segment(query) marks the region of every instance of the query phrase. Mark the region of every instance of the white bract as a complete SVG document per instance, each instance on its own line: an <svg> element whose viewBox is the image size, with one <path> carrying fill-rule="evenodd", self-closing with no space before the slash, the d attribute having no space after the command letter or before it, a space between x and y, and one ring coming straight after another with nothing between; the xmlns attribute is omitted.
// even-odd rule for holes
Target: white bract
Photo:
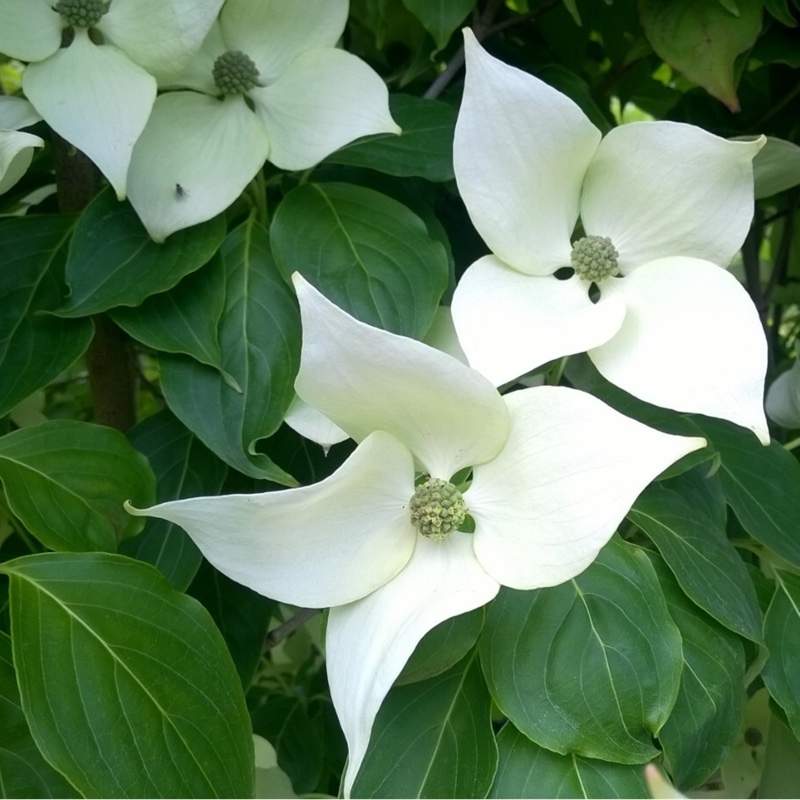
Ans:
<svg viewBox="0 0 800 800"><path fill-rule="evenodd" d="M777 424L790 429L800 428L800 357L797 357L791 369L779 375L771 385L767 393L765 406L767 415Z"/></svg>
<svg viewBox="0 0 800 800"><path fill-rule="evenodd" d="M360 443L349 459L330 477L314 485L262 494L198 498L165 503L136 513L168 519L186 530L212 564L233 579L271 598L306 607L331 607L326 636L327 666L332 697L350 749L344 790L348 795L367 749L373 722L384 697L422 637L438 623L491 601L502 585L524 590L552 586L573 578L592 562L643 488L669 464L706 444L704 439L666 435L625 417L589 395L568 388L546 387L519 390L503 398L482 375L450 356L419 342L366 325L336 307L299 276L294 276L304 324L301 367L296 383L297 394ZM465 508L475 523L474 535L435 521L447 520L457 527ZM466 491L449 483L456 472L472 467L472 481ZM418 471L427 481L414 487Z"/></svg>
<svg viewBox="0 0 800 800"><path fill-rule="evenodd" d="M34 148L44 147L44 142L40 137L18 130L33 124L41 119L30 103L18 97L0 96L0 195L17 183L27 170L32 160Z"/></svg>
<svg viewBox="0 0 800 800"><path fill-rule="evenodd" d="M755 307L737 280L724 269L744 242L753 213L753 158L765 141L727 141L695 127L674 122L639 122L615 128L604 137L573 101L541 81L488 55L466 30L466 85L455 132L454 159L456 180L472 221L493 252L468 268L456 290L451 309L459 338L471 365L499 386L553 359L586 351L604 378L643 400L668 408L724 418L753 430L764 444L770 441L763 409L763 386L767 362L766 342ZM558 270L572 265L574 272L567 278ZM584 232L574 233L579 217Z"/></svg>
<svg viewBox="0 0 800 800"><path fill-rule="evenodd" d="M23 74L22 87L28 99L53 130L87 155L112 184L120 200L126 196L126 179L133 146L146 123L156 97L156 78L186 63L202 43L224 0L0 0L0 52L28 63Z"/></svg>
<svg viewBox="0 0 800 800"><path fill-rule="evenodd" d="M365 62L335 46L344 29L348 14L348 0L228 0L196 59L170 84L191 90L171 92L158 97L149 122L134 151L130 175L130 199L151 236L158 242L173 232L208 219L223 211L237 198L267 160L286 170L308 169L345 144L367 134L401 132L389 113L387 86Z"/></svg>

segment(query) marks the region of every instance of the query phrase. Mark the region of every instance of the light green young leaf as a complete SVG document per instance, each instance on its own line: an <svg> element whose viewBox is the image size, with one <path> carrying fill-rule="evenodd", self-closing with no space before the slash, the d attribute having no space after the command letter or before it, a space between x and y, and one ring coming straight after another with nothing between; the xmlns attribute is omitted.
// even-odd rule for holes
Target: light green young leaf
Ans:
<svg viewBox="0 0 800 800"><path fill-rule="evenodd" d="M622 764L582 757L574 754L561 755L536 745L508 721L497 738L500 758L496 777L489 798L640 798L648 796L642 766Z"/></svg>
<svg viewBox="0 0 800 800"><path fill-rule="evenodd" d="M724 103L733 113L740 109L736 88L737 80L734 71L735 59L754 44L761 30L762 0L737 0L739 14L735 15L725 8L719 0L640 0L640 16L646 35L657 54L671 66L681 72L691 81L705 88L707 92Z"/></svg>
<svg viewBox="0 0 800 800"><path fill-rule="evenodd" d="M39 541L51 550L68 551L115 550L118 542L137 533L142 527L142 521L126 513L123 507L124 500L147 505L155 499L155 479L146 459L133 449L122 434L112 429L79 421L55 420L36 426L17 430L0 439L0 474L10 509Z"/></svg>
<svg viewBox="0 0 800 800"><path fill-rule="evenodd" d="M196 601L171 589L165 579L151 566L118 555L45 553L5 562L0 569L10 577L12 639L23 707L35 741L47 760L86 797L253 797L254 761L251 727L239 681L222 639L206 611Z"/></svg>
<svg viewBox="0 0 800 800"><path fill-rule="evenodd" d="M659 755L652 742L668 718L678 694L682 664L681 637L670 616L652 565L645 554L615 538L602 550L596 561L573 581L551 588L525 592L503 589L489 612L481 642L482 662L494 700L511 721L534 742L553 751L630 764L643 763Z"/></svg>

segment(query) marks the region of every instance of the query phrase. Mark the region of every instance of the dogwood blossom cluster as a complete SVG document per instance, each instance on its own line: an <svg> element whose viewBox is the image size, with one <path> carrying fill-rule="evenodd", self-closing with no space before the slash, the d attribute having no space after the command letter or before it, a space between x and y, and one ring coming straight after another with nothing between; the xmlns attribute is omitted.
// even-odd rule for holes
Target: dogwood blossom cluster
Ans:
<svg viewBox="0 0 800 800"><path fill-rule="evenodd" d="M348 17L349 0L308 0L302 4L279 0L225 0L189 0L0 0L0 52L26 63L21 86L29 102L54 131L85 153L109 180L120 200L128 196L153 240L162 241L171 233L216 216L235 200L268 159L285 169L307 169L352 140L373 133L400 133L388 110L388 93L381 78L361 60L336 47ZM13 156L16 175L38 141L5 132L0 118L0 170ZM181 90L158 95L159 89Z"/></svg>
<svg viewBox="0 0 800 800"><path fill-rule="evenodd" d="M703 438L669 435L624 416L589 394L565 387L537 386L497 391L553 359L586 352L603 377L641 399L671 409L725 418L770 441L762 401L767 348L755 308L727 267L743 242L753 211L752 160L764 141L730 142L688 125L662 121L617 127L604 137L572 101L539 80L490 57L466 31L467 78L453 147L457 185L473 222L492 252L468 268L455 290L448 351L364 324L333 304L298 274L293 277L304 329L292 424L327 444L349 436L357 447L341 468L317 484L272 492L186 499L129 512L168 520L183 527L218 571L266 596L298 607L329 608L325 651L332 696L350 751L343 789L348 796L365 757L379 706L422 637L439 623L492 601L502 586L524 591L568 582L592 563L644 488L672 463L707 444ZM306 170L346 143L367 134L400 132L389 113L387 87L365 63L337 47L349 13L345 0L0 0L0 51L26 63L22 85L27 100L5 97L0 105L0 192L20 178L42 140L21 130L41 119L95 162L121 199L127 196L154 241L213 217L237 199L268 160L281 169Z"/></svg>

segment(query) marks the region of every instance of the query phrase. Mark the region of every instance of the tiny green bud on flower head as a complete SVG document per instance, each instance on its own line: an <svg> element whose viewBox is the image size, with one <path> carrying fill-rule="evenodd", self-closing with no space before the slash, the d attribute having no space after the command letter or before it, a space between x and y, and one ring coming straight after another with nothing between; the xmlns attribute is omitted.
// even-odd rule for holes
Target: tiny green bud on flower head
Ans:
<svg viewBox="0 0 800 800"><path fill-rule="evenodd" d="M213 78L218 88L225 94L243 94L257 85L259 75L257 67L250 57L240 51L228 51L217 58L213 67Z"/></svg>
<svg viewBox="0 0 800 800"><path fill-rule="evenodd" d="M81 28L90 28L96 26L109 9L110 0L60 0L52 7L62 17L69 26Z"/></svg>
<svg viewBox="0 0 800 800"><path fill-rule="evenodd" d="M436 478L430 478L417 487L410 503L411 521L423 536L437 540L444 539L464 522L467 512L463 497L454 485L444 480Z"/></svg>
<svg viewBox="0 0 800 800"><path fill-rule="evenodd" d="M571 263L579 277L588 282L599 282L608 277L618 275L618 253L608 237L590 235L580 239L574 243L571 255Z"/></svg>

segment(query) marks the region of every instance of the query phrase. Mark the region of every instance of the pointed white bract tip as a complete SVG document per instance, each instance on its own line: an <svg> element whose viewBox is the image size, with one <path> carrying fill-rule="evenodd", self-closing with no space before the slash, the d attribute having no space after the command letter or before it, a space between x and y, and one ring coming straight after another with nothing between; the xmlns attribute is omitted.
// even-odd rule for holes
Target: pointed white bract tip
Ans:
<svg viewBox="0 0 800 800"><path fill-rule="evenodd" d="M296 291L298 292L308 284L308 283L298 271L294 271L291 276L291 279Z"/></svg>
<svg viewBox="0 0 800 800"><path fill-rule="evenodd" d="M686 454L702 449L708 446L708 441L703 437L680 437L686 440L687 449Z"/></svg>
<svg viewBox="0 0 800 800"><path fill-rule="evenodd" d="M127 512L135 516L147 516L146 512L135 507L131 504L129 500L124 500L123 506Z"/></svg>
<svg viewBox="0 0 800 800"><path fill-rule="evenodd" d="M656 800L668 800L685 798L686 796L676 790L666 779L656 766L652 763L646 765L644 769L644 773L650 796Z"/></svg>

